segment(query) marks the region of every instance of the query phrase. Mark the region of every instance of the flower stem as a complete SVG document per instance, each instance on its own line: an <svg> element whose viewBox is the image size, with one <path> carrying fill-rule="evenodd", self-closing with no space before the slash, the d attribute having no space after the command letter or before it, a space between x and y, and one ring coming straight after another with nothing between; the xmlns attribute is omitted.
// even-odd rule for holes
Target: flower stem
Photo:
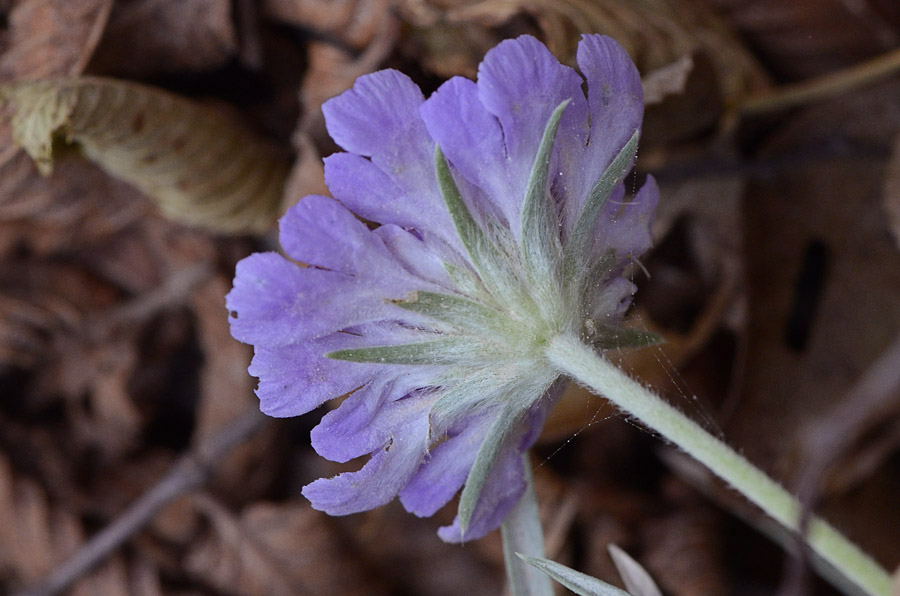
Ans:
<svg viewBox="0 0 900 596"><path fill-rule="evenodd" d="M785 527L796 531L801 507L798 500L738 453L620 370L575 337L559 336L549 343L546 356L562 372L601 395L675 444L695 459L702 463ZM890 575L872 559L821 518L812 517L806 541L822 560L869 596L890 596L892 589Z"/></svg>
<svg viewBox="0 0 900 596"><path fill-rule="evenodd" d="M527 452L522 455L525 471L526 489L519 502L507 516L501 527L501 531L504 559L511 596L554 596L551 579L541 571L518 557L518 553L541 559L545 558L543 535L532 475L530 458Z"/></svg>

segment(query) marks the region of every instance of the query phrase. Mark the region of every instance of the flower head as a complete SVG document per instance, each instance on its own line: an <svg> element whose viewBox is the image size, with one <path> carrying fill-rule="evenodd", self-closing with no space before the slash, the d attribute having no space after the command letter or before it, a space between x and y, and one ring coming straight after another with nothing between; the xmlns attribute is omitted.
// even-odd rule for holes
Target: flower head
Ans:
<svg viewBox="0 0 900 596"><path fill-rule="evenodd" d="M325 179L334 197L307 196L280 220L281 243L288 257L310 264L304 269L275 253L255 254L241 261L228 301L233 336L256 347L250 373L261 379L257 391L264 413L292 417L310 411L332 397L351 394L312 431L312 445L323 457L342 462L370 454L361 470L311 482L302 492L316 508L338 516L375 508L398 496L408 511L430 517L462 489L457 521L438 532L447 542L478 538L499 526L524 489L522 453L534 443L562 386L559 373L544 356L547 343L560 334L576 334L600 349L638 343L647 339L619 327L635 286L621 275L628 264L650 246L649 223L659 194L651 178L631 200L626 200L623 180L634 160L643 111L639 74L623 49L607 36L586 35L577 48L578 72L559 63L539 41L528 36L502 42L485 56L475 82L462 78L449 79L427 101L410 78L389 69L358 78L353 88L322 106L330 136L347 151L325 159ZM357 216L378 224L368 227Z"/></svg>

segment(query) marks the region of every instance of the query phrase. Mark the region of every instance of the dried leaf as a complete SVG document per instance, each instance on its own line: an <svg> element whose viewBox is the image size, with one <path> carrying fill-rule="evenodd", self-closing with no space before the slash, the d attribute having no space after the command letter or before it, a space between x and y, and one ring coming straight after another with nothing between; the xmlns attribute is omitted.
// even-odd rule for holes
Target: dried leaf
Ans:
<svg viewBox="0 0 900 596"><path fill-rule="evenodd" d="M724 13L728 18L764 57L767 68L783 77L792 79L812 77L845 67L895 48L900 41L900 10L895 0L793 0L789 2L778 0L702 0L706 4Z"/></svg>
<svg viewBox="0 0 900 596"><path fill-rule="evenodd" d="M775 462L784 473L792 467L784 451L801 439L795 430L833 405L900 331L900 255L892 241L880 206L882 161L867 153L822 155L818 148L842 143L850 147L870 146L875 142L887 144L900 127L900 107L895 100L899 89L896 82L872 91L812 108L769 144L765 152L769 160L788 164L774 176L754 184L745 203L747 253L751 303L750 325L753 332L748 383L732 435L753 460ZM797 156L808 158L798 163Z"/></svg>
<svg viewBox="0 0 900 596"><path fill-rule="evenodd" d="M30 367L53 358L52 343L60 341L62 335L76 333L88 310L110 304L116 294L112 289L87 273L84 269L76 266L32 260L16 263L0 262L0 363L26 367Z"/></svg>
<svg viewBox="0 0 900 596"><path fill-rule="evenodd" d="M44 577L56 565L72 554L84 542L80 522L63 507L57 507L50 503L39 486L31 480L14 477L13 471L4 454L0 453L0 526L4 529L0 534L0 572L13 577L16 584L23 586L33 584ZM87 596L97 594L116 596L127 596L131 593L128 588L127 577L122 560L114 557L80 579L72 591L73 596Z"/></svg>
<svg viewBox="0 0 900 596"><path fill-rule="evenodd" d="M155 200L166 215L180 222L222 233L263 232L270 228L274 220L287 174L287 167L269 146L241 127L209 108L146 86L96 78L15 83L4 90L19 109L13 119L14 139L32 156L43 173L51 172L54 140L61 139L76 143L87 156L113 175L129 181Z"/></svg>
<svg viewBox="0 0 900 596"><path fill-rule="evenodd" d="M461 27L498 27L508 25L518 15L532 15L537 22L548 46L563 62L573 63L578 33L600 33L614 36L635 59L643 72L649 72L663 67L686 55L704 53L713 66L716 92L722 105L729 105L753 89L765 84L765 75L752 57L731 33L727 26L709 10L695 0L646 0L639 2L624 0L603 0L596 2L581 0L471 0L452 3L453 8L444 8L438 0L403 0L399 4L403 14L420 16L417 26L435 28L460 27L458 35L472 36ZM423 46L428 51L422 59L425 64L440 63L446 43L435 47ZM482 57L482 53L472 57L473 64L457 74L468 74ZM430 44L430 36L425 36L425 40ZM462 46L463 37L457 41Z"/></svg>
<svg viewBox="0 0 900 596"><path fill-rule="evenodd" d="M231 0L132 0L115 4L102 40L91 63L91 72L136 77L176 72L213 70L222 66L237 53L237 36L232 18Z"/></svg>
<svg viewBox="0 0 900 596"><path fill-rule="evenodd" d="M724 555L727 536L722 514L703 498L679 483L669 483L682 492L668 510L661 514L645 518L641 526L642 559L655 580L671 596L695 596L699 594L722 594L728 592L728 558Z"/></svg>
<svg viewBox="0 0 900 596"><path fill-rule="evenodd" d="M64 392L71 417L74 447L91 450L99 462L108 463L122 458L137 446L146 421L133 400L129 385L138 364L137 346L131 337L107 341L96 347L82 346L80 350L73 346L71 351L64 354L60 363L53 371L59 377L58 386Z"/></svg>
<svg viewBox="0 0 900 596"><path fill-rule="evenodd" d="M77 248L96 247L124 230L134 230L138 221L150 217L154 209L152 203L137 190L126 183L110 177L96 166L73 155L64 155L57 161L53 176L48 178L38 175L31 159L23 151L0 166L0 256L15 250L24 251L37 255L57 254Z"/></svg>
<svg viewBox="0 0 900 596"><path fill-rule="evenodd" d="M344 44L352 48L361 49L369 45L376 36L385 19L392 19L390 8L391 0L304 0L299 2L295 0L263 0L262 11L271 18L338 39Z"/></svg>
<svg viewBox="0 0 900 596"><path fill-rule="evenodd" d="M342 549L342 545L329 528L325 517L315 511L305 502L278 505L261 502L247 508L238 519L210 498L200 498L197 503L212 522L215 533L195 546L188 555L186 566L190 574L225 592L259 596L295 596L299 594L326 594L336 596L355 596L361 594L379 596L387 593L377 582L366 576L364 569Z"/></svg>
<svg viewBox="0 0 900 596"><path fill-rule="evenodd" d="M200 393L192 442L197 445L216 433L252 408L258 408L258 398L253 394L254 379L245 373L252 357L249 347L233 340L230 334L228 321L223 310L223 297L231 286L228 280L218 277L211 280L198 290L193 297L193 309L197 319L200 346L205 356L200 378ZM221 494L228 495L230 504L244 503L259 496L261 490L268 486L278 469L278 461L273 458L272 448L276 435L270 428L270 432L261 432L231 452L219 466L215 486Z"/></svg>
<svg viewBox="0 0 900 596"><path fill-rule="evenodd" d="M727 431L730 441L753 461L766 463L766 468L780 479L794 479L803 464L800 428L834 406L900 331L900 257L881 208L881 177L885 160L862 148L888 145L900 129L900 105L896 100L900 88L896 82L809 109L767 144L764 155L771 163L782 164L775 174L752 184L745 202L750 342L742 400ZM844 506L831 494L831 518L888 562L897 550L880 552L889 526L897 523L898 508L875 510L876 496L865 510L852 502L852 494ZM841 521L863 512L880 523L855 526ZM840 153L823 153L822 148L842 146ZM877 476L867 482L878 495Z"/></svg>
<svg viewBox="0 0 900 596"><path fill-rule="evenodd" d="M301 85L300 99L303 110L303 116L298 126L297 135L309 134L314 138L330 143L324 125L324 118L321 112L322 103L350 88L357 77L375 70L393 46L396 34L396 23L393 17L383 20L377 34L362 54L356 55L346 50L325 42L313 42L308 46L308 66Z"/></svg>
<svg viewBox="0 0 900 596"><path fill-rule="evenodd" d="M280 211L284 212L297 203L304 197L310 195L321 195L328 196L330 191L325 184L323 162L311 138L303 129L303 124L299 123L295 134L294 143L297 149L297 158L288 177Z"/></svg>
<svg viewBox="0 0 900 596"><path fill-rule="evenodd" d="M172 468L176 455L169 449L146 447L133 457L105 468L101 478L88 487L88 494L91 514L108 520L112 520L145 493L153 488ZM187 545L197 534L201 519L193 499L189 496L184 496L170 503L155 515L147 529L154 537L160 538L170 544Z"/></svg>
<svg viewBox="0 0 900 596"><path fill-rule="evenodd" d="M0 81L10 81L20 79L35 79L78 75L83 71L103 32L114 0L19 0L9 15L9 37L0 60Z"/></svg>

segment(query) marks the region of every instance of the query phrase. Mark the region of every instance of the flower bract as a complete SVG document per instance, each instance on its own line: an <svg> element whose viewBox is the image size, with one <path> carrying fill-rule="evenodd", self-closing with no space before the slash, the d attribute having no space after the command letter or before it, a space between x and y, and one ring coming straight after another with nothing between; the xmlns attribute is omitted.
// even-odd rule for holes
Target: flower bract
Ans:
<svg viewBox="0 0 900 596"><path fill-rule="evenodd" d="M649 224L659 195L651 178L629 199L623 181L634 163L643 111L640 76L625 51L611 38L589 34L578 43L577 70L560 64L539 40L529 36L504 41L485 55L476 81L453 77L427 99L409 77L389 69L360 77L353 88L323 105L329 135L346 151L325 159L325 180L334 198L308 195L279 222L283 253L254 254L240 262L228 302L233 336L255 347L250 373L259 378L258 394L263 411L275 417L306 414L330 398L350 394L312 430L312 445L322 457L341 462L368 456L360 470L312 482L302 491L315 508L337 516L379 507L397 497L408 512L430 517L461 491L457 519L438 534L451 543L480 537L498 527L524 491L523 454L535 441L564 383L544 354L548 341L561 334L576 334L599 349L645 344L649 337L620 327L635 288L625 275L626 267L650 246Z"/></svg>

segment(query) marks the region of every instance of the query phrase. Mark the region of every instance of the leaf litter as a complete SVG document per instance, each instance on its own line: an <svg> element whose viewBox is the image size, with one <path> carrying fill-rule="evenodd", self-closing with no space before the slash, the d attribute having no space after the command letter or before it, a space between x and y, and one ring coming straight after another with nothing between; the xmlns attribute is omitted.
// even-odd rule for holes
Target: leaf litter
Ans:
<svg viewBox="0 0 900 596"><path fill-rule="evenodd" d="M520 2L445 0L354 0L326 1L18 0L1 4L0 84L7 87L47 78L80 90L103 83L172 98L248 131L253 144L293 157L257 223L245 215L259 197L250 192L220 210L237 216L227 227L201 210L182 220L162 212L152 190L114 178L53 137L54 172L44 178L12 140L10 103L0 123L0 591L13 594L38 583L169 474L181 456L214 440L255 406L246 348L229 339L223 300L236 261L253 250L271 248L274 216L306 194L324 192L320 159L335 149L325 135L319 106L364 73L387 66L402 68L428 89L454 74L471 75L484 51L506 36L535 33L568 62L579 32L606 32L626 44L638 63L651 96L637 174L654 173L663 193L655 252L634 273L640 289L632 323L665 335L666 346L622 355L623 365L686 410L723 429L728 441L792 487L816 461L805 439L814 427L819 441L841 431L828 417L846 406L850 390L900 332L897 168L900 131L896 77L879 85L846 89L839 98L772 114L738 117L741 101L779 90L777 82L832 73L887 53L900 43L900 19L889 1L801 3L789 11L776 2L699 0ZM452 506L433 520L413 520L393 507L345 519L328 519L311 510L297 489L309 479L340 470L310 455L307 419L271 422L216 461L217 472L201 491L175 495L93 571L77 576L73 594L203 595L272 594L496 594L501 587L502 557L496 536L457 550L435 541L433 527L452 518ZM614 541L643 564L666 594L728 593L771 594L781 582L776 563L782 553L738 520L759 520L738 499L672 461L667 448L617 417L602 400L572 389L536 452L538 488L557 560L621 586L605 548ZM819 509L891 567L897 568L898 411L888 407L878 421L857 425L830 468L815 478ZM252 170L261 154L236 151ZM176 164L193 176L190 159ZM830 593L817 583L807 593Z"/></svg>

